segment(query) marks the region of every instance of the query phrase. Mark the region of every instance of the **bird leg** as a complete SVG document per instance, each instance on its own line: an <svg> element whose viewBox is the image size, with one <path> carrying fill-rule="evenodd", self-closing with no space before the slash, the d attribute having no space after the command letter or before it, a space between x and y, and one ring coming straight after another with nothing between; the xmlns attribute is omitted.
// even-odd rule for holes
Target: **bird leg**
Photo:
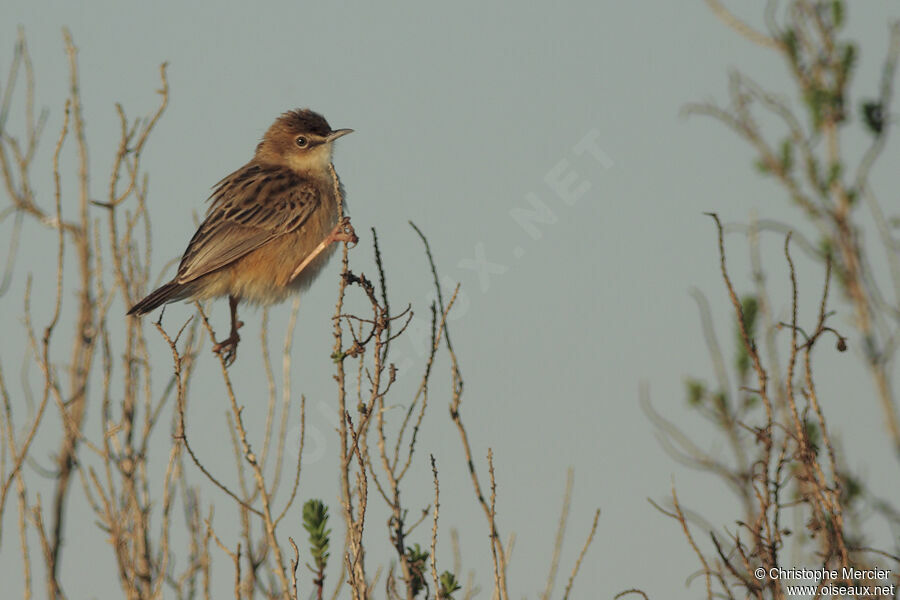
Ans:
<svg viewBox="0 0 900 600"><path fill-rule="evenodd" d="M236 350L240 337L238 333L238 329L243 326L243 322L237 319L237 310L238 298L229 294L229 300L231 319L231 330L228 338L214 345L213 352L219 354L223 354L225 365L228 366L232 364L236 357Z"/></svg>
<svg viewBox="0 0 900 600"><path fill-rule="evenodd" d="M330 233L326 237L303 261L294 271L290 277L289 282L294 280L315 258L331 244L337 242L344 242L352 244L356 244L358 239L348 217L343 217Z"/></svg>

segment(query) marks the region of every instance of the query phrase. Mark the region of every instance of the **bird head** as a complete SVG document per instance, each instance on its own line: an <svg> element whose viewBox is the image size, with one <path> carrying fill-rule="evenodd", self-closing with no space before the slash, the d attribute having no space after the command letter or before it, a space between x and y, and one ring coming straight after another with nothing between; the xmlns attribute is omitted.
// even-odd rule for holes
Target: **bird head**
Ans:
<svg viewBox="0 0 900 600"><path fill-rule="evenodd" d="M349 129L332 130L325 118L309 109L299 109L283 113L269 128L255 151L257 159L266 162L284 165L298 172L310 174L327 169L331 161L332 145L336 139L353 131Z"/></svg>

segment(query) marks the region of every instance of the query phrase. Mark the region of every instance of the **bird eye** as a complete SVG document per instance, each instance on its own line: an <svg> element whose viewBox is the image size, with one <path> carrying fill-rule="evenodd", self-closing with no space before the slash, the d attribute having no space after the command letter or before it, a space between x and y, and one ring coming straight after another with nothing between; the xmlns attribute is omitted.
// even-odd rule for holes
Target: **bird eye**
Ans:
<svg viewBox="0 0 900 600"><path fill-rule="evenodd" d="M307 138L304 136L300 136L296 138L295 142L297 146L303 148L307 146L309 142Z"/></svg>

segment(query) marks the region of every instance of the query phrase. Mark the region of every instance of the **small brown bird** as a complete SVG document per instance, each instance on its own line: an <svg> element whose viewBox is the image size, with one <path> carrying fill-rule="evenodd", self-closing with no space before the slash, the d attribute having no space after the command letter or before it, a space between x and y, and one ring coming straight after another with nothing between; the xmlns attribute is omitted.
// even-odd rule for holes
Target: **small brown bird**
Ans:
<svg viewBox="0 0 900 600"><path fill-rule="evenodd" d="M352 129L333 130L322 116L307 109L284 112L267 130L251 161L219 182L210 197L211 203L204 220L188 245L175 277L130 308L127 315L143 315L164 304L179 300L203 300L228 295L231 309L231 332L228 338L214 346L214 352L223 353L228 365L235 359L241 324L237 317L237 304L242 301L263 305L273 304L308 286L333 252L335 241L355 242L356 238L346 219L339 222L339 183L331 165L332 143Z"/></svg>

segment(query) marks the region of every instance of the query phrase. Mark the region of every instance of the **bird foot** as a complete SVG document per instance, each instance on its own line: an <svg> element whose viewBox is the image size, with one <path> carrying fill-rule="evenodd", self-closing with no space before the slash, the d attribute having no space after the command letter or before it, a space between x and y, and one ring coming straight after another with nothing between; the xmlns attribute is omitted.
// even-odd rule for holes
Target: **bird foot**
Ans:
<svg viewBox="0 0 900 600"><path fill-rule="evenodd" d="M214 353L222 355L226 367L230 366L236 358L237 345L241 339L237 330L244 325L242 321L237 321L228 338L214 345L212 349Z"/></svg>
<svg viewBox="0 0 900 600"><path fill-rule="evenodd" d="M331 244L337 242L345 242L354 245L358 242L358 239L348 217L343 217L340 221L328 235L303 261L294 271L288 281L292 281L323 251Z"/></svg>
<svg viewBox="0 0 900 600"><path fill-rule="evenodd" d="M335 227L326 239L326 244L337 242L346 242L354 245L358 242L358 238L350 222L350 218L345 216L341 220Z"/></svg>

